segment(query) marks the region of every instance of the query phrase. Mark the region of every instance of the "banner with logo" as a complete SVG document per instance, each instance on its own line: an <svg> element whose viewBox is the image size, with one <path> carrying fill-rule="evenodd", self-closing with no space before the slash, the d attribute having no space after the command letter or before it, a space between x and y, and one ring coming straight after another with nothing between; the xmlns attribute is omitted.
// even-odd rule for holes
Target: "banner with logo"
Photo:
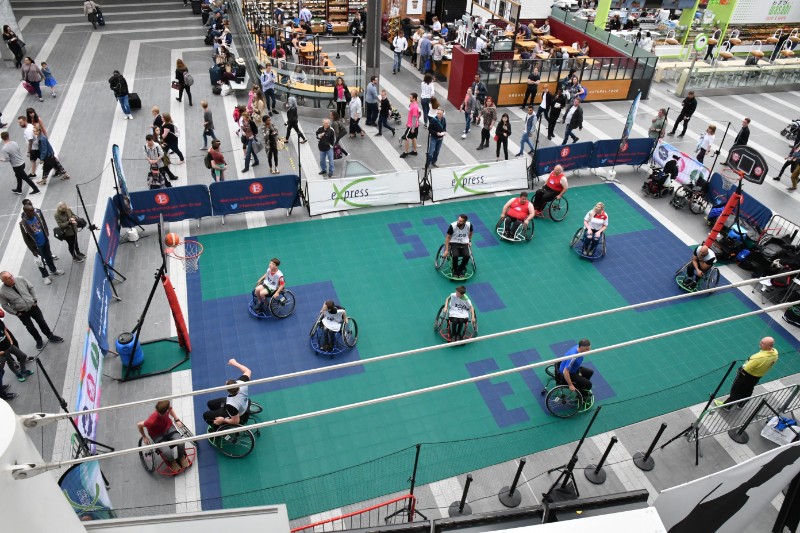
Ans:
<svg viewBox="0 0 800 533"><path fill-rule="evenodd" d="M673 533L692 531L734 533L747 530L750 523L763 512L800 471L800 442L776 448L731 467L691 482L667 489L658 495L654 504L668 532Z"/></svg>
<svg viewBox="0 0 800 533"><path fill-rule="evenodd" d="M761 228L768 228L768 224L773 214L769 208L750 195L744 190L742 194L742 199L739 212L741 218L751 225L756 225ZM709 184L708 199L713 202L717 199L726 203L732 193L736 190L737 184L730 180L724 179L721 174L715 172L710 179Z"/></svg>
<svg viewBox="0 0 800 533"><path fill-rule="evenodd" d="M100 406L100 386L102 373L103 357L98 341L91 328L88 327L84 344L83 357L78 386L75 412L79 413L86 410L94 409ZM93 441L97 440L97 427L98 413L86 415L76 415L76 423L80 434ZM96 447L93 443L89 443L89 450L92 454L96 453Z"/></svg>
<svg viewBox="0 0 800 533"><path fill-rule="evenodd" d="M108 198L104 217L101 225L99 229L98 245L103 258L109 265L113 265L120 238L120 224L119 213L114 201L110 198Z"/></svg>
<svg viewBox="0 0 800 533"><path fill-rule="evenodd" d="M492 163L482 163L457 167L437 168L431 169L432 200L439 201L454 198L471 196L511 190L524 190L528 188L528 182L526 164L526 158L516 158L511 160Z"/></svg>
<svg viewBox="0 0 800 533"><path fill-rule="evenodd" d="M299 189L300 185L300 178L296 175L283 175L261 178L236 180L212 183L209 188L213 215L226 215L256 211L263 211L281 208L288 209L300 205Z"/></svg>
<svg viewBox="0 0 800 533"><path fill-rule="evenodd" d="M415 204L420 202L418 175L416 171L401 172L354 178L331 179L312 181L307 182L309 208L311 216L327 213L379 206L394 205L404 203Z"/></svg>
<svg viewBox="0 0 800 533"><path fill-rule="evenodd" d="M99 461L92 461L71 466L61 477L58 482L60 488L81 521L91 521L117 518L112 506L99 465Z"/></svg>
<svg viewBox="0 0 800 533"><path fill-rule="evenodd" d="M88 320L89 328L92 330L93 334L103 353L108 352L108 308L109 300L112 295L112 290L105 272L101 258L99 254L95 254L94 267L91 290L89 305ZM113 271L109 269L109 274L112 280L114 275Z"/></svg>
<svg viewBox="0 0 800 533"><path fill-rule="evenodd" d="M590 142L577 143L538 149L536 157L536 171L539 176L549 174L557 164L561 164L565 171L576 169L589 168L589 164L594 147L594 143Z"/></svg>
<svg viewBox="0 0 800 533"><path fill-rule="evenodd" d="M134 208L131 216L132 220L122 219L122 224L126 227L131 227L136 223L143 225L159 223L159 214L163 214L164 220L168 222L175 222L187 219L198 219L213 215L207 186L203 185L188 185L184 186L132 192L131 198ZM115 197L115 201L119 201L119 198Z"/></svg>
<svg viewBox="0 0 800 533"><path fill-rule="evenodd" d="M596 141L588 166L591 168L619 165L640 165L647 162L656 140L648 138L637 138L635 139L629 139L625 142L620 143L620 141L613 139Z"/></svg>
<svg viewBox="0 0 800 533"><path fill-rule="evenodd" d="M117 181L119 187L120 201L119 205L121 210L126 214L130 214L133 209L128 188L127 183L122 165L122 161L120 149L118 145L114 144L112 147L112 158Z"/></svg>
<svg viewBox="0 0 800 533"><path fill-rule="evenodd" d="M660 140L653 154L653 162L662 167L676 154L681 158L678 161L679 173L676 181L682 184L686 184L701 177L708 180L709 171L703 164L697 161L690 155L682 152L678 149L671 145Z"/></svg>
<svg viewBox="0 0 800 533"><path fill-rule="evenodd" d="M635 121L636 114L640 100L641 94L641 90L639 90L630 107L623 130L619 145L621 151L622 147L627 143Z"/></svg>
<svg viewBox="0 0 800 533"><path fill-rule="evenodd" d="M735 5L732 16L730 20L730 24L769 24L792 23L800 22L800 0L739 0Z"/></svg>

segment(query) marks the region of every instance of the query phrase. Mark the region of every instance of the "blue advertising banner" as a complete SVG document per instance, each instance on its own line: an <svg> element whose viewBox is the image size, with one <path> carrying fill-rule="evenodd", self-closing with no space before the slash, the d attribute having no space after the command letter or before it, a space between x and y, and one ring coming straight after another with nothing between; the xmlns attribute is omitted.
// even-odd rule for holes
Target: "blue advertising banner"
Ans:
<svg viewBox="0 0 800 533"><path fill-rule="evenodd" d="M263 211L282 208L287 209L301 205L298 194L300 179L298 175L282 175L261 178L245 179L211 183L210 188L211 203L214 215L227 215L255 211Z"/></svg>
<svg viewBox="0 0 800 533"><path fill-rule="evenodd" d="M589 167L594 168L618 165L640 165L646 163L649 158L655 142L655 139L645 138L636 138L621 142L613 139L596 141L594 150L590 159Z"/></svg>
<svg viewBox="0 0 800 533"><path fill-rule="evenodd" d="M128 188L127 183L122 165L121 153L118 145L114 144L112 147L112 158L117 181L121 198L120 208L127 214L131 213L133 209Z"/></svg>
<svg viewBox="0 0 800 533"><path fill-rule="evenodd" d="M110 197L107 201L106 209L102 224L99 229L98 245L102 256L109 265L113 265L120 238L120 228L119 213L113 200Z"/></svg>
<svg viewBox="0 0 800 533"><path fill-rule="evenodd" d="M112 292L99 254L95 254L93 277L90 297L88 318L89 326L97 340L98 345L104 354L108 352L108 305ZM113 271L109 270L109 275L113 277Z"/></svg>
<svg viewBox="0 0 800 533"><path fill-rule="evenodd" d="M116 514L113 508L103 480L98 460L71 466L61 477L58 482L60 488L81 521L90 521L116 518Z"/></svg>
<svg viewBox="0 0 800 533"><path fill-rule="evenodd" d="M771 210L750 195L743 191L742 195L743 197L740 207L740 217L746 221L749 225L756 225L762 229L766 229L773 214ZM725 180L720 173L715 172L712 176L709 185L708 197L709 201L713 202L718 198L727 201L732 193L736 191L736 184L729 180Z"/></svg>
<svg viewBox="0 0 800 533"><path fill-rule="evenodd" d="M197 219L212 215L211 204L209 197L208 188L204 185L189 185L184 186L141 191L131 193L131 199L134 209L131 216L132 220L122 219L122 224L126 227L131 227L136 223L143 225L159 223L159 214L163 214L164 220L168 222L181 221L187 219ZM118 194L114 201L119 201Z"/></svg>
<svg viewBox="0 0 800 533"><path fill-rule="evenodd" d="M538 149L536 157L536 169L537 175L545 175L550 173L556 165L560 164L565 171L584 168L588 167L592 152L595 144L591 142L583 142L540 149Z"/></svg>

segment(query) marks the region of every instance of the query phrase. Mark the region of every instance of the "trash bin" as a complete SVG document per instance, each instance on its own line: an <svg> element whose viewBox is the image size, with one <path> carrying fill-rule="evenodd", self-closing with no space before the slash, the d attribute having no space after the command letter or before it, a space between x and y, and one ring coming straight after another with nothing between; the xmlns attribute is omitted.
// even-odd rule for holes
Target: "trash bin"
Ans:
<svg viewBox="0 0 800 533"><path fill-rule="evenodd" d="M202 10L201 7L201 1L199 0L191 0L191 3L192 13L196 15L200 15Z"/></svg>
<svg viewBox="0 0 800 533"><path fill-rule="evenodd" d="M124 367L128 367L139 368L143 363L144 359L144 355L141 344L137 344L136 351L137 352L133 353L133 347L135 339L132 333L127 332L119 335L115 343L117 352Z"/></svg>

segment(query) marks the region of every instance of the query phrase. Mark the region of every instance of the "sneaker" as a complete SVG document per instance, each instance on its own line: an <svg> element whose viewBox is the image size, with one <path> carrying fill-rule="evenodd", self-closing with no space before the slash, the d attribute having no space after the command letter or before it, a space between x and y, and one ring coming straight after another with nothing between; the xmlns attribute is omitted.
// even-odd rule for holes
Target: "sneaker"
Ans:
<svg viewBox="0 0 800 533"><path fill-rule="evenodd" d="M475 149L478 150L482 150L484 147L482 143L481 145L480 145Z"/></svg>
<svg viewBox="0 0 800 533"><path fill-rule="evenodd" d="M27 381L26 380L24 373L20 372L16 374L18 381L23 382Z"/></svg>
<svg viewBox="0 0 800 533"><path fill-rule="evenodd" d="M464 132L461 136L461 139L465 139L467 138L467 134L465 133Z"/></svg>
<svg viewBox="0 0 800 533"><path fill-rule="evenodd" d="M320 175L325 175L327 172L324 170L318 173Z"/></svg>
<svg viewBox="0 0 800 533"><path fill-rule="evenodd" d="M413 151L411 152L410 153L411 156L416 156L418 155L417 151Z"/></svg>
<svg viewBox="0 0 800 533"><path fill-rule="evenodd" d="M714 402L715 406L720 407L725 404L724 400L720 399L715 399Z"/></svg>
<svg viewBox="0 0 800 533"><path fill-rule="evenodd" d="M431 163L431 166L435 168L438 168L438 165L435 163Z"/></svg>
<svg viewBox="0 0 800 533"><path fill-rule="evenodd" d="M775 181L780 181L781 177L780 175L775 177L772 179Z"/></svg>
<svg viewBox="0 0 800 533"><path fill-rule="evenodd" d="M57 343L63 343L64 341L64 339L60 337L55 335L51 335L48 339L50 342Z"/></svg>
<svg viewBox="0 0 800 533"><path fill-rule="evenodd" d="M77 256L73 257L73 262L77 263L81 263L85 261L85 258L80 256Z"/></svg>
<svg viewBox="0 0 800 533"><path fill-rule="evenodd" d="M33 195L41 193L39 189L36 190L32 191L28 194L31 195Z"/></svg>
<svg viewBox="0 0 800 533"><path fill-rule="evenodd" d="M521 153L519 153L514 156L517 157L517 158L522 156L523 154Z"/></svg>
<svg viewBox="0 0 800 533"><path fill-rule="evenodd" d="M673 132L669 132L665 135L669 136L673 136L676 134Z"/></svg>
<svg viewBox="0 0 800 533"><path fill-rule="evenodd" d="M18 396L18 395L19 394L10 392L11 393L7 393L6 395L3 399L6 401L12 400Z"/></svg>
<svg viewBox="0 0 800 533"><path fill-rule="evenodd" d="M42 102L45 100L41 97L38 98L40 102Z"/></svg>
<svg viewBox="0 0 800 533"><path fill-rule="evenodd" d="M207 152L208 151L208 147L204 146L205 147L201 147L200 150L203 151Z"/></svg>
<svg viewBox="0 0 800 533"><path fill-rule="evenodd" d="M409 154L405 152L403 153L398 157L403 158L409 157L408 156Z"/></svg>
<svg viewBox="0 0 800 533"><path fill-rule="evenodd" d="M788 186L787 191L794 191L798 188L796 187L789 187Z"/></svg>
<svg viewBox="0 0 800 533"><path fill-rule="evenodd" d="M579 140L580 139L576 137L573 141L573 144L577 143Z"/></svg>
<svg viewBox="0 0 800 533"><path fill-rule="evenodd" d="M37 350L41 350L43 348L44 344L41 338L36 341L36 348Z"/></svg>
<svg viewBox="0 0 800 533"><path fill-rule="evenodd" d="M169 468L174 472L179 472L181 468L175 460L173 460L168 463Z"/></svg>
<svg viewBox="0 0 800 533"><path fill-rule="evenodd" d="M57 269L56 271L52 272L51 273L51 274L59 276L62 275L64 275L65 272L63 270Z"/></svg>
<svg viewBox="0 0 800 533"><path fill-rule="evenodd" d="M462 134L466 134L467 132L467 130L462 130Z"/></svg>
<svg viewBox="0 0 800 533"><path fill-rule="evenodd" d="M30 370L25 370L21 372L26 376L29 376L34 374L34 371Z"/></svg>
<svg viewBox="0 0 800 533"><path fill-rule="evenodd" d="M23 191L15 189L11 189L11 192L15 193L13 194L21 195Z"/></svg>
<svg viewBox="0 0 800 533"><path fill-rule="evenodd" d="M135 119L134 118L131 114L128 114L126 117L126 119L131 120Z"/></svg>
<svg viewBox="0 0 800 533"><path fill-rule="evenodd" d="M182 469L183 468L188 468L190 465L189 461L187 456L183 455L179 460L179 463Z"/></svg>
<svg viewBox="0 0 800 533"><path fill-rule="evenodd" d="M680 134L679 136L678 134L678 138L683 138L684 136L684 134Z"/></svg>
<svg viewBox="0 0 800 533"><path fill-rule="evenodd" d="M37 360L36 359L35 357L27 357L26 361L25 359L26 364L29 363L33 363Z"/></svg>
<svg viewBox="0 0 800 533"><path fill-rule="evenodd" d="M245 168L240 171L241 173L245 173L249 172L250 169L249 168Z"/></svg>
<svg viewBox="0 0 800 533"><path fill-rule="evenodd" d="M43 277L43 281L45 285L51 285L52 282L50 278L49 277L45 277L44 279Z"/></svg>
<svg viewBox="0 0 800 533"><path fill-rule="evenodd" d="M382 136L382 133L379 132L374 135L376 136Z"/></svg>

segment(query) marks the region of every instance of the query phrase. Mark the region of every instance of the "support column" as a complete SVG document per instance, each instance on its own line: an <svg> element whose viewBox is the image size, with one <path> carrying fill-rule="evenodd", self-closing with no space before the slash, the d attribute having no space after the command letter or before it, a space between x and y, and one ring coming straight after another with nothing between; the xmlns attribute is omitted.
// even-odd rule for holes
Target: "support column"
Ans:
<svg viewBox="0 0 800 533"><path fill-rule="evenodd" d="M0 27L1 32L1 26L8 24L20 39L24 41L22 34L19 28L18 23L13 11L10 0L0 0L0 20L2 23ZM14 56L5 44L4 41L0 46L0 57L4 61L6 68L14 68Z"/></svg>
<svg viewBox="0 0 800 533"><path fill-rule="evenodd" d="M365 60L365 77L362 83L361 87L366 88L371 76L380 76L380 61L382 2L381 0L368 0L367 5L367 33L364 44Z"/></svg>

